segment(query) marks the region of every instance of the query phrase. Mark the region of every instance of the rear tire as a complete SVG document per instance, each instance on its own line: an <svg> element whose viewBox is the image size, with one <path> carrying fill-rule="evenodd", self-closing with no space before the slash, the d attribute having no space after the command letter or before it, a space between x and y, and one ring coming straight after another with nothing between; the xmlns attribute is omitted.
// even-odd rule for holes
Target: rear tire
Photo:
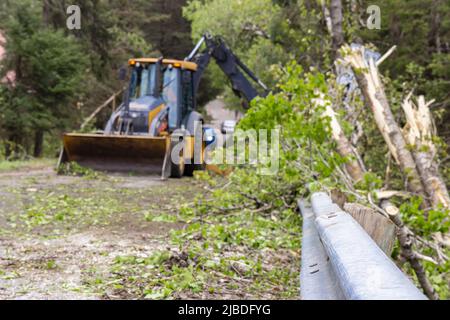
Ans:
<svg viewBox="0 0 450 320"><path fill-rule="evenodd" d="M185 173L185 167L184 154L180 151L179 158L179 163L175 163L172 158L171 161L171 173L170 177L173 178L178 178L176 179L182 178ZM173 149L179 141L173 140L171 144L171 155ZM181 137L177 137L181 140L184 139ZM174 138L173 136L172 139Z"/></svg>
<svg viewBox="0 0 450 320"><path fill-rule="evenodd" d="M185 173L185 167L184 160L182 159L180 159L180 163L178 164L176 164L172 162L171 167L171 178L178 178L176 179L182 178Z"/></svg>
<svg viewBox="0 0 450 320"><path fill-rule="evenodd" d="M194 174L195 169L193 164L186 164L185 167L184 175L188 177L192 177Z"/></svg>
<svg viewBox="0 0 450 320"><path fill-rule="evenodd" d="M186 164L185 167L184 175L190 177L192 177L193 176L195 171L202 171L206 170L206 164L204 163L202 164ZM191 161L193 161L192 159Z"/></svg>
<svg viewBox="0 0 450 320"><path fill-rule="evenodd" d="M198 164L194 165L194 171L205 171L206 169L206 163L201 163L203 164Z"/></svg>

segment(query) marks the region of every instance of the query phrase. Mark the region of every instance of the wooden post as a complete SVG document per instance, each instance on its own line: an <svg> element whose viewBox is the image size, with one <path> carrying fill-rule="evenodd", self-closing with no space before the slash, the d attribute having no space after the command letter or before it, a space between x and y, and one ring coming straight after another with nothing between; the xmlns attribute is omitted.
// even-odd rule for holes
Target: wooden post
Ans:
<svg viewBox="0 0 450 320"><path fill-rule="evenodd" d="M344 206L344 210L350 214L365 230L383 251L390 257L396 238L396 226L387 218L370 208L354 203L346 203Z"/></svg>

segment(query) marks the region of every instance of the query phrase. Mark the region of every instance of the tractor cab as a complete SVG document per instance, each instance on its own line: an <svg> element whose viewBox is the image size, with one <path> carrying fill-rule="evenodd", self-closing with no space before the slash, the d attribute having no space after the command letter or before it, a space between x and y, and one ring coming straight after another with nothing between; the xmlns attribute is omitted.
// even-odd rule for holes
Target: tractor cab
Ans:
<svg viewBox="0 0 450 320"><path fill-rule="evenodd" d="M133 134L153 134L157 136L164 132L170 133L181 126L183 120L194 107L193 103L194 99L194 95L192 83L193 75L197 68L196 63L175 60L146 58L144 59L133 59L129 60L129 65L131 70L128 105L129 110L128 115L131 118ZM116 124L116 130L120 120L119 118Z"/></svg>

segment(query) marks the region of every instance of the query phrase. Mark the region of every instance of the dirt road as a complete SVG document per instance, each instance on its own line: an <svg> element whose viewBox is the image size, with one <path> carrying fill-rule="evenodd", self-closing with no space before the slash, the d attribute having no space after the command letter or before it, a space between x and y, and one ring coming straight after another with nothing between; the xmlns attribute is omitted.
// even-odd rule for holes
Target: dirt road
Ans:
<svg viewBox="0 0 450 320"><path fill-rule="evenodd" d="M201 192L189 179L161 181L156 177L142 176L109 176L87 177L58 176L50 166L30 170L24 169L0 174L0 299L77 299L120 298L113 292L102 292L95 289L95 285L107 278L112 264L118 256L148 256L158 250L171 250L168 239L171 230L182 228L184 223L179 223L176 215L181 204L192 201L192 193Z"/></svg>

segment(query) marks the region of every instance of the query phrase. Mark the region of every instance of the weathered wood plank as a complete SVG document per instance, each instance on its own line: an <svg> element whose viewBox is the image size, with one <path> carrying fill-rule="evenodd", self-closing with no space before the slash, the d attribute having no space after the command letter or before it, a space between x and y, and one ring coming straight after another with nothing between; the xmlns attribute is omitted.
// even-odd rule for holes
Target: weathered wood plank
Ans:
<svg viewBox="0 0 450 320"><path fill-rule="evenodd" d="M374 210L359 204L353 203L346 203L344 206L344 210L350 214L365 230L370 236L385 253L390 257L396 238L396 226L391 221Z"/></svg>

